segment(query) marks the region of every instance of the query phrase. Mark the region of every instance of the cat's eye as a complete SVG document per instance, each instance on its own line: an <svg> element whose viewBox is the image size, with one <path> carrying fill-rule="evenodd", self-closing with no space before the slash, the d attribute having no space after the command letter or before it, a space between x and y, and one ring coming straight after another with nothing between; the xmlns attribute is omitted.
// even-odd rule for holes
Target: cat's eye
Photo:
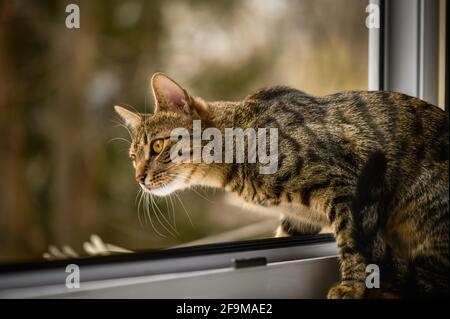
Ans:
<svg viewBox="0 0 450 319"><path fill-rule="evenodd" d="M152 151L156 154L158 154L162 152L164 145L164 140L162 139L157 139L159 140L155 140L152 144Z"/></svg>
<svg viewBox="0 0 450 319"><path fill-rule="evenodd" d="M132 161L135 161L136 159L136 155L135 154L131 154L130 157Z"/></svg>

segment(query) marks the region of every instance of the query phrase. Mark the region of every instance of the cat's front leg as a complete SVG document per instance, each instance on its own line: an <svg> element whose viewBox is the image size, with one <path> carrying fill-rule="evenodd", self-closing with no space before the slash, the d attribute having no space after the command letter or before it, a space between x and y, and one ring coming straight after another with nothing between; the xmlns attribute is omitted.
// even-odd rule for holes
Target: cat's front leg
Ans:
<svg viewBox="0 0 450 319"><path fill-rule="evenodd" d="M328 294L328 298L333 299L348 299L363 298L365 294L366 288L365 283L366 275L365 271L366 267L366 260L358 249L357 243L352 232L352 226L353 220L350 207L350 203L345 199L348 197L341 196L334 199L332 207L328 213L328 217L334 231L340 257L340 262L341 282L329 290ZM339 201L345 200L343 203Z"/></svg>
<svg viewBox="0 0 450 319"><path fill-rule="evenodd" d="M275 237L301 236L304 235L313 235L317 234L321 232L322 228L321 226L316 225L303 221L299 220L295 220L282 215L280 224L277 228L275 233Z"/></svg>

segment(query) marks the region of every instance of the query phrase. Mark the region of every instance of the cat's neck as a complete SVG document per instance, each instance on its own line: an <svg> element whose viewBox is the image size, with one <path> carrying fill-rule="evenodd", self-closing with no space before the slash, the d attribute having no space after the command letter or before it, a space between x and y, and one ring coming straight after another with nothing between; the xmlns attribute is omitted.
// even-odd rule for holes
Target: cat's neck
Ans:
<svg viewBox="0 0 450 319"><path fill-rule="evenodd" d="M235 129L240 128L244 129L248 128L251 122L252 111L244 102L240 101L221 101L217 102L208 102L209 115L208 118L202 121L202 130L209 128L216 128L221 132L222 144L222 152L224 157L226 151L224 148L226 144L225 137L226 136L225 129ZM243 166L247 166L247 170L251 168L243 163L229 163L223 162L221 163L202 164L200 169L197 173L198 175L196 179L198 185L216 188L224 189L228 191L236 190L228 184L232 177L235 183L246 183L246 177L241 174Z"/></svg>
<svg viewBox="0 0 450 319"><path fill-rule="evenodd" d="M239 123L239 114L241 114L243 109L243 102L231 102L221 101L219 102L209 102L209 116L207 124L211 127L217 128L222 132L227 128L234 128L238 127Z"/></svg>

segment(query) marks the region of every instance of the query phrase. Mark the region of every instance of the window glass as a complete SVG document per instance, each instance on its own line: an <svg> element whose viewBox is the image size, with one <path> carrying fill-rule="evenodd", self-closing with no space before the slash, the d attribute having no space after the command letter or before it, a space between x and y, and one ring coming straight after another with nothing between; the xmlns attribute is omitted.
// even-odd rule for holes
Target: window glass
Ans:
<svg viewBox="0 0 450 319"><path fill-rule="evenodd" d="M149 85L150 76L157 71L164 71L195 95L211 100L237 100L262 87L273 85L288 85L315 95L322 95L344 90L367 89L367 64L368 31L365 25L367 0L336 0L156 1L79 1L80 28L69 28L75 21L66 10L67 1L37 2L4 1L0 3L0 168L0 263L41 258L51 244L59 248L68 245L80 256L95 249L95 239L91 246L82 246L95 233L107 244L134 250L160 249L180 245L272 237L279 219L268 209L248 209L232 195L217 189L198 189L179 192L169 198L149 200L141 198L131 162L128 157L128 136L113 108L116 103L143 112L153 112L153 99Z"/></svg>

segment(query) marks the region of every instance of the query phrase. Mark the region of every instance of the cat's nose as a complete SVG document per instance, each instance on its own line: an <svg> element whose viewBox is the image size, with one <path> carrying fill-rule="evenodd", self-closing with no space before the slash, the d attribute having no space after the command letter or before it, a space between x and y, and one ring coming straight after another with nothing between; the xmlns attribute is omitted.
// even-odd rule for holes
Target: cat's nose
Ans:
<svg viewBox="0 0 450 319"><path fill-rule="evenodd" d="M135 178L138 183L143 185L145 184L145 180L147 176L147 174L143 173L142 174L136 175L136 177Z"/></svg>

